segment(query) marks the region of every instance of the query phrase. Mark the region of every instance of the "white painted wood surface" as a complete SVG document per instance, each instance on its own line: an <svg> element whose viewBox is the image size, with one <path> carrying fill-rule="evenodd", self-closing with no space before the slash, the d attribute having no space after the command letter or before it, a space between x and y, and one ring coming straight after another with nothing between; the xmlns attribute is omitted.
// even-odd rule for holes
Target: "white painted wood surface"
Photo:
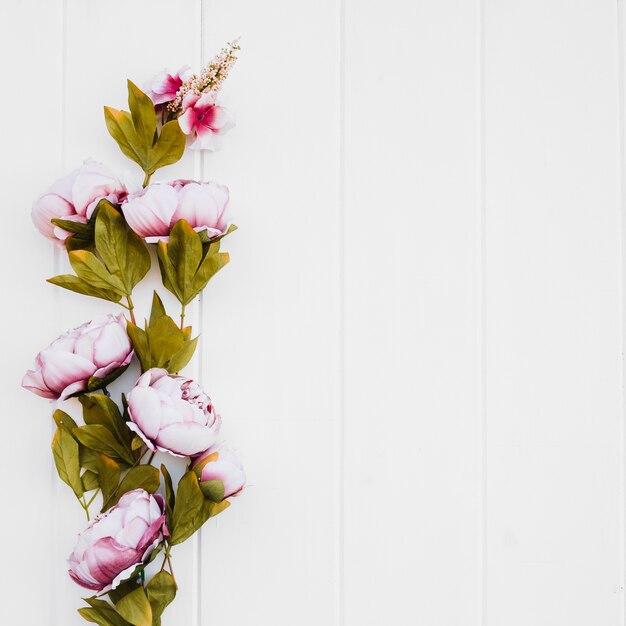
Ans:
<svg viewBox="0 0 626 626"><path fill-rule="evenodd" d="M125 106L125 78L140 83L163 67L200 66L228 39L242 34L242 56L224 90L223 100L239 121L216 155L188 156L156 177L197 176L229 184L239 231L226 242L233 261L211 284L190 315L204 342L190 372L200 377L223 415L225 436L246 461L251 486L232 508L175 553L174 566L181 590L163 623L196 626L371 626L416 624L432 626L624 626L624 398L623 394L625 129L624 10L616 0L450 0L319 0L315 2L232 0L40 0L0 5L0 49L4 63L3 199L8 236L0 248L3 293L0 378L3 421L0 598L2 623L69 626L84 623L75 612L81 593L66 576L64 560L84 522L82 511L52 473L50 406L20 389L19 380L38 350L66 329L114 307L53 289L43 281L66 263L30 226L29 204L48 184L89 157L133 171L106 133L101 106ZM137 299L144 311L157 280L154 272Z"/></svg>

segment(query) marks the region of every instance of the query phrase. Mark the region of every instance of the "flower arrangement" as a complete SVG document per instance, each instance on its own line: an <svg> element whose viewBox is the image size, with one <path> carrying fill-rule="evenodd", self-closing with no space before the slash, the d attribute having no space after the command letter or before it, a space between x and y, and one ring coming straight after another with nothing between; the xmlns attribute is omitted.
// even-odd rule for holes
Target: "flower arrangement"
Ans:
<svg viewBox="0 0 626 626"><path fill-rule="evenodd" d="M92 593L79 613L85 620L104 626L159 626L164 609L175 599L177 587L172 566L173 548L191 537L207 520L228 508L230 498L240 495L247 480L241 462L219 439L221 418L200 383L180 374L194 354L199 340L185 324L185 310L213 278L229 261L229 254L220 250L222 239L237 228L230 221L228 188L217 183L188 180L150 183L155 171L180 159L186 148L214 150L220 137L234 125L228 112L217 103L218 93L233 66L239 45L232 41L197 76L184 67L174 74L164 71L145 84L143 91L128 80L128 111L104 107L107 129L123 153L143 170L143 187L133 190L104 165L90 160L51 186L33 205L32 220L39 232L65 249L74 273L55 276L47 281L62 288L122 306L127 314L103 315L65 333L41 351L23 378L22 386L41 397L60 402L76 397L82 411L82 424L58 407L52 415L57 427L51 446L59 478L71 488L89 520L68 560L70 578ZM148 247L155 247L163 286L180 302L180 322L168 315L159 294L155 290L149 317L143 326L138 323L132 298L134 288L146 276L153 261ZM127 370L134 358L138 361L142 375L115 400L107 387ZM186 464L176 488L166 461L157 468L151 464L157 451L171 459L182 458ZM92 509L99 506L99 512L92 518Z"/></svg>

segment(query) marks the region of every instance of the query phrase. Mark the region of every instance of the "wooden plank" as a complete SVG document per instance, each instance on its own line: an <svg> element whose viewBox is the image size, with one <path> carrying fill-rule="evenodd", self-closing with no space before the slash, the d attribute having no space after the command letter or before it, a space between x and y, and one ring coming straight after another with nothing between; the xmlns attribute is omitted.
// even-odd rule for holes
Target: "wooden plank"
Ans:
<svg viewBox="0 0 626 626"><path fill-rule="evenodd" d="M623 534L621 371L621 271L616 2L592 0L578 2L489 0L485 3L486 187L486 216L487 520L487 623L526 626L623 624Z"/></svg>
<svg viewBox="0 0 626 626"><path fill-rule="evenodd" d="M30 218L31 204L61 172L62 93L62 1L54 0L48 2L26 3L1 3L0 8L0 49L9 81L4 92L7 116L3 124L3 166L0 171L6 229L0 248L0 265L2 269L2 358L0 362L0 409L5 423L4 444L0 464L2 483L3 514L0 518L0 532L3 538L3 566L0 571L0 585L3 590L2 615L34 624L53 624L50 618L54 597L48 582L54 568L53 529L48 516L53 502L50 489L52 421L45 401L21 389L20 380L36 355L50 340L50 315L53 296L52 289L43 281L52 273L53 244L45 241L34 228ZM10 83L20 76L37 84L37 90L20 90ZM39 17L33 20L34 9Z"/></svg>
<svg viewBox="0 0 626 626"><path fill-rule="evenodd" d="M409 3L347 0L345 26L345 406L345 626L379 626L383 624L413 624L475 626L480 623L481 563L480 256L480 216L476 168L478 146L477 4L458 1Z"/></svg>
<svg viewBox="0 0 626 626"><path fill-rule="evenodd" d="M200 42L198 21L199 0L186 0L173 4L164 0L144 0L130 3L119 0L103 3L92 0L67 0L65 124L65 168L69 170L79 165L85 157L91 157L118 171L127 173L140 185L144 175L137 166L125 158L107 132L103 117L103 105L127 109L127 77L139 85L166 66L174 70L194 59ZM164 616L168 623L196 624L198 584L196 574L197 542L191 540L173 550L173 562L179 589L177 599ZM60 329L71 327L104 312L120 312L119 307L61 291L57 301L58 324ZM61 500L56 509L59 531L57 541L66 557L75 540L75 534L84 524L81 511L63 489L67 503ZM152 290L157 288L173 317L178 316L179 306L161 285L157 261L153 254L153 266L150 273L137 289L133 297L139 319L148 316ZM85 623L78 615L71 621L82 592L64 575L58 580L59 614L64 624ZM180 177L191 178L196 170L196 157L188 153L179 163L158 171L153 180L169 180ZM123 386L117 385L118 394L133 385L133 373L126 373ZM166 458L172 463L170 455L158 455L153 462L157 465ZM176 475L183 472L183 464L174 462ZM188 318L190 323L198 323L192 310ZM67 402L69 410L76 410L75 403ZM173 36L173 23L177 33L185 36Z"/></svg>
<svg viewBox="0 0 626 626"><path fill-rule="evenodd" d="M241 34L241 57L224 89L222 100L237 118L237 127L225 138L222 151L206 157L204 176L230 186L234 219L241 229L223 243L233 260L207 288L204 304L203 374L205 383L223 416L225 440L240 451L247 467L250 486L225 514L208 524L202 535L202 623L226 626L259 623L307 626L337 624L338 582L334 491L338 488L334 439L339 417L339 285L338 126L338 3L334 0L307 3L210 0L205 3L205 56L207 60L228 40Z"/></svg>

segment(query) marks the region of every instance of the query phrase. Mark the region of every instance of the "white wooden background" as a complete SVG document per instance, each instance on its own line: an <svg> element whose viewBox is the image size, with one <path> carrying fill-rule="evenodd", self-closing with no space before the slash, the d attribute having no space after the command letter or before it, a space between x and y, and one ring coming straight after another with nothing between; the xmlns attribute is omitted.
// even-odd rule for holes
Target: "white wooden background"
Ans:
<svg viewBox="0 0 626 626"><path fill-rule="evenodd" d="M0 7L2 77L2 311L0 372L2 425L0 621L38 626L76 625L80 592L66 576L65 558L84 523L82 512L53 474L49 445L52 429L47 403L19 389L20 378L37 351L64 330L113 307L56 290L43 281L65 264L30 226L29 204L48 184L90 156L118 169L128 166L105 130L102 105L125 106L125 78L142 81L165 66L201 65L231 37L242 35L241 58L222 95L239 122L218 153L204 158L189 156L157 177L202 176L229 185L239 231L226 241L233 261L211 284L192 319L203 335L202 353L193 366L224 416L225 434L245 459L251 486L232 508L174 554L180 597L165 616L165 626L624 626L625 531L624 333L625 75L623 2L614 0L52 0L6 1ZM150 283L139 301L146 305Z"/></svg>

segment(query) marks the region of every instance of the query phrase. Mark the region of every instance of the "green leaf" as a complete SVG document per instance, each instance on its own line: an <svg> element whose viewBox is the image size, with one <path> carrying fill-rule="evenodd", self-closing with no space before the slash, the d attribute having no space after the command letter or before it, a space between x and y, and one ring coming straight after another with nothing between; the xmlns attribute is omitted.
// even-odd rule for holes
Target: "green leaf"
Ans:
<svg viewBox="0 0 626 626"><path fill-rule="evenodd" d="M195 275L191 284L191 291L196 294L203 290L206 285L211 278L230 261L230 257L228 253L219 252L214 254L207 254L203 260Z"/></svg>
<svg viewBox="0 0 626 626"><path fill-rule="evenodd" d="M234 224L230 224L227 231L222 234L215 237L210 238L208 235L206 230L200 232L201 240L203 244L210 244L209 253L213 253L219 251L219 244L220 240L227 236L239 228Z"/></svg>
<svg viewBox="0 0 626 626"><path fill-rule="evenodd" d="M169 373L177 373L183 369L186 366L193 356L198 342L198 337L184 342L183 346L179 352L175 354L173 358L169 362L167 368Z"/></svg>
<svg viewBox="0 0 626 626"><path fill-rule="evenodd" d="M144 444L144 442L142 438L137 435L135 435L132 440L131 443L131 449L134 451L141 449Z"/></svg>
<svg viewBox="0 0 626 626"><path fill-rule="evenodd" d="M86 238L93 236L94 228L93 224L91 222L83 223L65 219L56 218L49 220L55 225L71 233L81 235Z"/></svg>
<svg viewBox="0 0 626 626"><path fill-rule="evenodd" d="M171 230L168 243L159 242L157 252L163 284L168 290L172 292L183 305L188 305L206 285L210 278L229 262L229 254L218 252L203 255L202 237L184 220L179 220Z"/></svg>
<svg viewBox="0 0 626 626"><path fill-rule="evenodd" d="M116 460L120 460L130 465L134 464L134 456L121 444L117 440L108 428L100 424L80 426L72 431L80 443L91 449L104 454Z"/></svg>
<svg viewBox="0 0 626 626"><path fill-rule="evenodd" d="M152 361L147 333L131 322L127 320L127 333L130 339L136 354L140 362L142 373L146 371L152 367Z"/></svg>
<svg viewBox="0 0 626 626"><path fill-rule="evenodd" d="M118 613L127 621L134 626L152 626L152 610L145 591L143 587L139 587L122 598L115 605Z"/></svg>
<svg viewBox="0 0 626 626"><path fill-rule="evenodd" d="M110 274L123 285L125 295L130 295L133 289L147 273L150 267L150 255L142 239L128 227L121 213L114 208L112 204L101 200L95 226L95 243L96 249Z"/></svg>
<svg viewBox="0 0 626 626"><path fill-rule="evenodd" d="M164 478L165 490L165 502L167 510L167 516L168 520L171 519L173 511L175 504L175 494L171 477L165 465L161 464L161 472Z"/></svg>
<svg viewBox="0 0 626 626"><path fill-rule="evenodd" d="M159 137L150 153L146 167L146 171L151 174L158 169L176 162L180 160L183 155L186 144L186 136L181 129L178 120L172 120L163 126Z"/></svg>
<svg viewBox="0 0 626 626"><path fill-rule="evenodd" d="M139 465L130 469L123 479L116 493L108 503L108 508L114 506L124 494L135 489L143 489L150 493L154 493L158 490L160 483L160 475L158 470L154 467L150 465Z"/></svg>
<svg viewBox="0 0 626 626"><path fill-rule="evenodd" d="M141 149L132 120L131 113L118 110L105 106L104 111L106 125L110 134L117 143L124 155L135 162L143 168L144 161Z"/></svg>
<svg viewBox="0 0 626 626"><path fill-rule="evenodd" d="M167 249L168 255L176 271L177 283L181 291L184 300L183 304L187 304L194 296L191 292L191 283L202 259L202 244L199 235L189 224L186 220L179 220L174 226L170 232L169 241L167 245Z"/></svg>
<svg viewBox="0 0 626 626"><path fill-rule="evenodd" d="M177 120L168 121L158 134L156 128L157 123L155 109L153 104L149 97L136 87L132 82L128 80L130 113L108 107L104 107L105 121L109 132L125 155L139 165L146 174L153 174L156 170L179 160L184 153L186 138Z"/></svg>
<svg viewBox="0 0 626 626"><path fill-rule="evenodd" d="M152 609L153 618L159 618L167 606L174 600L177 590L177 585L172 575L164 570L160 570L149 582L146 586L146 593Z"/></svg>
<svg viewBox="0 0 626 626"><path fill-rule="evenodd" d="M89 470L97 474L98 470L97 464L100 453L90 449L80 444L79 457L80 466Z"/></svg>
<svg viewBox="0 0 626 626"><path fill-rule="evenodd" d="M199 483L201 491L205 497L209 500L213 502L219 503L223 501L225 492L223 482L219 480L207 480Z"/></svg>
<svg viewBox="0 0 626 626"><path fill-rule="evenodd" d="M219 513L230 505L226 500L218 504L206 499L201 491L196 474L192 471L188 471L181 479L178 484L176 499L172 515L170 530L172 534L170 540L171 546L181 543L190 537L211 517Z"/></svg>
<svg viewBox="0 0 626 626"><path fill-rule="evenodd" d="M152 367L165 367L174 356L182 349L184 342L184 336L182 332L175 323L169 316L162 316L155 321L154 325L147 330L148 340L151 356Z"/></svg>
<svg viewBox="0 0 626 626"><path fill-rule="evenodd" d="M78 427L76 423L68 414L58 408L53 414L53 418L58 427L67 430L72 436L72 429Z"/></svg>
<svg viewBox="0 0 626 626"><path fill-rule="evenodd" d="M127 290L122 282L118 277L111 274L103 263L91 252L87 250L73 250L67 254L71 265L79 278L99 289L103 289L109 291L114 291L122 295L130 295L130 291Z"/></svg>
<svg viewBox="0 0 626 626"><path fill-rule="evenodd" d="M99 424L104 426L113 433L118 441L127 448L130 448L133 435L132 431L128 427L116 403L109 397L103 394L82 395L79 399L83 410L83 419L86 425L90 425Z"/></svg>
<svg viewBox="0 0 626 626"><path fill-rule="evenodd" d="M86 601L93 606L78 609L78 612L86 621L97 624L100 626L130 626L128 622L121 617L114 608L105 601L94 598L87 598Z"/></svg>
<svg viewBox="0 0 626 626"><path fill-rule="evenodd" d="M68 431L63 427L58 427L55 433L52 442L52 448L54 459L58 474L62 481L71 487L77 498L81 498L84 492L80 475L79 452L79 446L77 442Z"/></svg>
<svg viewBox="0 0 626 626"><path fill-rule="evenodd" d="M156 291L154 291L150 316L149 322L149 326L152 327L158 318L166 315L165 308L161 299Z"/></svg>
<svg viewBox="0 0 626 626"><path fill-rule="evenodd" d="M90 470L86 470L81 477L81 481L83 486L83 490L86 492L94 490L99 487L99 479L98 474Z"/></svg>
<svg viewBox="0 0 626 626"><path fill-rule="evenodd" d="M92 376L88 379L87 386L87 392L94 392L105 388L112 382L118 378L128 367L128 365L114 369L103 378ZM79 392L68 397L77 397L85 392Z"/></svg>
<svg viewBox="0 0 626 626"><path fill-rule="evenodd" d="M150 151L156 130L157 122L155 107L151 99L136 86L132 81L128 80L128 100L132 121L139 144L144 151L143 159L146 159Z"/></svg>
<svg viewBox="0 0 626 626"><path fill-rule="evenodd" d="M98 456L97 466L99 483L102 491L103 503L107 504L112 495L118 487L121 474L121 470L119 464L109 457L103 454Z"/></svg>
<svg viewBox="0 0 626 626"><path fill-rule="evenodd" d="M94 297L108 301L115 302L119 302L122 296L118 293L110 289L104 289L98 288L92 285L78 277L70 274L65 274L50 278L46 281L52 284L83 295Z"/></svg>
<svg viewBox="0 0 626 626"><path fill-rule="evenodd" d="M128 579L122 582L114 589L110 590L107 594L110 600L115 604L124 596L135 590L135 589L141 585L136 574L135 574Z"/></svg>

